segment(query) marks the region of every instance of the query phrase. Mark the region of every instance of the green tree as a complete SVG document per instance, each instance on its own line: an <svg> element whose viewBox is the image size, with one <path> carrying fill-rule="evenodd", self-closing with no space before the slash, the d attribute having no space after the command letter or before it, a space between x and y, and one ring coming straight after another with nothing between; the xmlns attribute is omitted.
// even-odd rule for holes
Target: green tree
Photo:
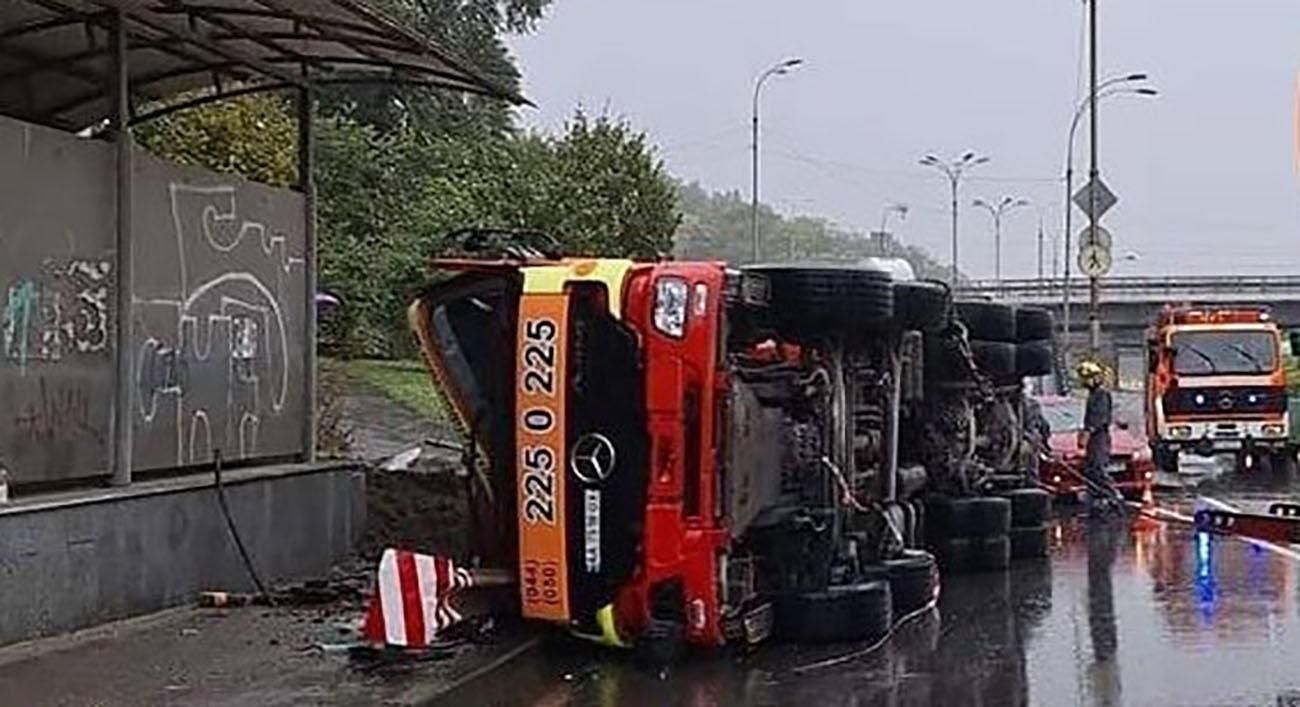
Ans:
<svg viewBox="0 0 1300 707"><path fill-rule="evenodd" d="M179 163L204 167L222 172L238 174L257 181L277 186L287 186L297 182L297 126L282 96L271 94L254 94L229 99L194 109L182 111L151 121L135 129L134 133L140 144L153 153Z"/></svg>
<svg viewBox="0 0 1300 707"><path fill-rule="evenodd" d="M882 240L837 225L826 219L806 216L786 217L761 203L758 214L763 258L770 261L801 260L856 260L868 257L898 257L907 260L919 278L947 279L949 273L946 265L936 260L923 248L902 245L890 236ZM675 237L677 255L684 258L716 258L735 263L746 263L752 260L752 214L750 202L737 191L709 192L696 183L679 185L678 192L682 220Z"/></svg>
<svg viewBox="0 0 1300 707"><path fill-rule="evenodd" d="M520 73L505 43L506 35L531 33L535 29L552 0L371 0L375 7L405 27L423 36L461 62L474 68L505 90L516 92L520 89ZM325 114L341 114L385 131L403 128L416 128L442 134L504 133L512 128L511 108L499 100L478 96L457 94L415 86L381 85L340 86L326 92L322 105Z"/></svg>

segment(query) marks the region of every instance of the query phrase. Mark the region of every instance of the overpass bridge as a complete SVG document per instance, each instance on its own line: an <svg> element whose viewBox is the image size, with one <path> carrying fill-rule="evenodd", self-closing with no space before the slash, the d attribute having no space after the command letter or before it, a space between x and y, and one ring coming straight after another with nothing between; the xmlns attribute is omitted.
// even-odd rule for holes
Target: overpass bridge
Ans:
<svg viewBox="0 0 1300 707"><path fill-rule="evenodd" d="M1267 306L1276 320L1285 327L1300 328L1300 276L1159 276L1155 277L1107 277L1100 280L1100 312L1104 350L1118 365L1121 379L1141 378L1143 363L1143 331L1166 304ZM1016 279L999 282L987 280L969 281L957 290L957 296L986 298L1011 304L1048 307L1061 322L1066 283L1062 280ZM1088 310L1089 290L1087 278L1074 278L1068 283L1071 307L1070 339L1072 351L1083 351L1088 345Z"/></svg>

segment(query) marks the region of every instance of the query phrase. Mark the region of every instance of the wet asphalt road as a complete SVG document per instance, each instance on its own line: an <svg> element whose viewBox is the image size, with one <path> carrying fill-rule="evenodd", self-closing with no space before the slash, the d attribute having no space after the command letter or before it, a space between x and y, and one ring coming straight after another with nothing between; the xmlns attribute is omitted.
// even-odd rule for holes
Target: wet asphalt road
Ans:
<svg viewBox="0 0 1300 707"><path fill-rule="evenodd" d="M1300 591L1297 560L1236 539L1200 536L1187 527L1143 521L1097 522L1066 514L1055 523L1052 559L1015 566L1011 572L946 577L939 610L901 627L890 642L873 653L861 654L861 647L807 648L770 645L751 657L700 656L668 675L652 675L623 658L560 639L447 700L449 704L535 705L679 705L697 707L738 704L773 705L1300 705Z"/></svg>

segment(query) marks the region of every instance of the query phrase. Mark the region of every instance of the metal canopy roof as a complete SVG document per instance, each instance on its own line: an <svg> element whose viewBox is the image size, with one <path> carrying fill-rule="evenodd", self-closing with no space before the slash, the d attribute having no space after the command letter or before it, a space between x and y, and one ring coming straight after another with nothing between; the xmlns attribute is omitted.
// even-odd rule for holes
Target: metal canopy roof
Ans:
<svg viewBox="0 0 1300 707"><path fill-rule="evenodd" d="M400 27L357 0L0 0L0 113L63 129L80 130L112 116L113 54L111 40L117 10L125 19L129 50L127 63L133 112L200 92L212 97L262 89L307 86L328 83L371 81L410 83L492 96L518 103L524 99L501 88L420 37Z"/></svg>

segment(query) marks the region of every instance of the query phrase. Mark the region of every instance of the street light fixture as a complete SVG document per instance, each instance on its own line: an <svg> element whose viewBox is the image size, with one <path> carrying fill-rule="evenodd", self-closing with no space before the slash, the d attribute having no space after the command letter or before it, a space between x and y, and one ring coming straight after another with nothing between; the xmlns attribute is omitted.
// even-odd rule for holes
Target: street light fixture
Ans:
<svg viewBox="0 0 1300 707"><path fill-rule="evenodd" d="M1079 104L1073 114L1068 134L1065 172L1063 274L1062 301L1062 329L1064 344L1068 348L1071 329L1071 268L1073 255L1071 246L1072 232L1072 206L1074 166L1074 143L1078 126L1083 116L1088 113L1092 103L1090 95ZM1121 96L1135 96L1154 97L1160 93L1155 89L1148 87L1130 87L1123 84L1146 81L1150 77L1145 73L1133 73L1110 78L1098 84L1098 100Z"/></svg>
<svg viewBox="0 0 1300 707"><path fill-rule="evenodd" d="M1001 263L1001 227L1003 216L1015 209L1031 205L1027 199L1004 196L1001 200L994 204L979 198L973 200L971 205L987 210L993 218L995 241L995 289L1000 292L1002 288Z"/></svg>
<svg viewBox="0 0 1300 707"><path fill-rule="evenodd" d="M959 264L958 259L958 194L960 180L966 170L990 161L990 157L977 155L974 151L968 151L959 157L945 162L933 154L927 154L918 161L920 165L936 169L943 173L948 179L951 190L951 216L952 222L951 245L951 285L955 288L958 283Z"/></svg>
<svg viewBox="0 0 1300 707"><path fill-rule="evenodd" d="M804 63L801 58L790 58L776 64L763 71L756 81L753 93L752 116L752 201L751 205L752 245L752 256L754 263L760 260L760 239L758 221L759 183L759 100L762 87L769 77L786 75L794 68Z"/></svg>

